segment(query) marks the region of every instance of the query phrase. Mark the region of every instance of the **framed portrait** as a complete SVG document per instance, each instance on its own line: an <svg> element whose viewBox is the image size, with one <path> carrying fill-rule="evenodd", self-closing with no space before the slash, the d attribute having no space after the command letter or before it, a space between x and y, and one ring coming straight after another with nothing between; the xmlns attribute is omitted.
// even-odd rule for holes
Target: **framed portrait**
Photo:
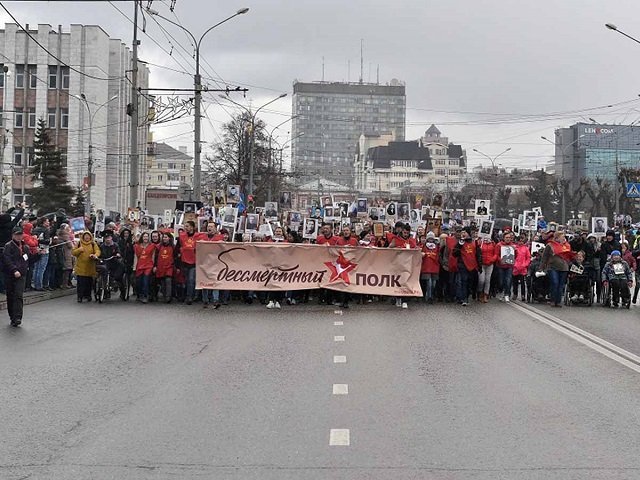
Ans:
<svg viewBox="0 0 640 480"><path fill-rule="evenodd" d="M404 221L408 222L410 219L410 204L408 203L399 203L397 207L397 213L398 219Z"/></svg>
<svg viewBox="0 0 640 480"><path fill-rule="evenodd" d="M391 219L395 220L397 217L397 203L395 202L391 202L386 205L386 215L387 219Z"/></svg>
<svg viewBox="0 0 640 480"><path fill-rule="evenodd" d="M321 199L321 205L324 207L329 206L333 206L333 200L332 196L328 195L327 196L323 196Z"/></svg>
<svg viewBox="0 0 640 480"><path fill-rule="evenodd" d="M194 203L185 203L184 206L184 210L185 214L188 213L195 213L196 211L196 204Z"/></svg>
<svg viewBox="0 0 640 480"><path fill-rule="evenodd" d="M316 239L318 232L318 220L314 218L305 218L303 226L303 238L308 239Z"/></svg>
<svg viewBox="0 0 640 480"><path fill-rule="evenodd" d="M236 233L241 234L243 234L245 230L246 216L242 215L238 217L237 224Z"/></svg>
<svg viewBox="0 0 640 480"><path fill-rule="evenodd" d="M494 225L494 221L488 220L484 220L480 222L478 233L479 238L487 239L491 239L493 231Z"/></svg>
<svg viewBox="0 0 640 480"><path fill-rule="evenodd" d="M524 211L523 216L524 216L523 223L521 229L529 231L537 231L538 217L538 213L532 210L528 211Z"/></svg>
<svg viewBox="0 0 640 480"><path fill-rule="evenodd" d="M225 207L223 212L222 219L222 226L229 228L234 228L237 221L238 209L233 207Z"/></svg>
<svg viewBox="0 0 640 480"><path fill-rule="evenodd" d="M490 200L482 199L476 199L475 201L475 205L474 209L476 217L477 216L486 216L490 214Z"/></svg>
<svg viewBox="0 0 640 480"><path fill-rule="evenodd" d="M592 227L590 231L596 235L605 236L608 229L608 217L592 217L591 222Z"/></svg>
<svg viewBox="0 0 640 480"><path fill-rule="evenodd" d="M291 197L292 195L290 191L284 191L280 193L280 195L279 202L283 209L291 209L292 205L292 201Z"/></svg>
<svg viewBox="0 0 640 480"><path fill-rule="evenodd" d="M258 232L260 215L258 214L247 214L244 226L245 233L254 233Z"/></svg>
<svg viewBox="0 0 640 480"><path fill-rule="evenodd" d="M531 253L532 255L538 252L538 251L542 252L543 249L544 251L545 245L544 243L536 242L532 242L531 245Z"/></svg>
<svg viewBox="0 0 640 480"><path fill-rule="evenodd" d="M218 207L223 206L226 204L225 192L221 189L216 189L214 193L214 197L213 198L214 202L214 206Z"/></svg>
<svg viewBox="0 0 640 480"><path fill-rule="evenodd" d="M238 204L241 200L240 191L240 185L228 185L227 188L226 197L226 201L229 203Z"/></svg>
<svg viewBox="0 0 640 480"><path fill-rule="evenodd" d="M367 200L366 198L358 198L357 201L356 208L356 212L359 214L366 214L368 210L367 205L368 205Z"/></svg>
<svg viewBox="0 0 640 480"><path fill-rule="evenodd" d="M202 217L198 217L197 228L198 226L198 232L206 232L207 230L207 226L209 221L209 217L203 216Z"/></svg>
<svg viewBox="0 0 640 480"><path fill-rule="evenodd" d="M537 213L538 217L542 216L542 208L540 207L533 207L531 210Z"/></svg>
<svg viewBox="0 0 640 480"><path fill-rule="evenodd" d="M264 211L264 217L270 219L279 217L278 216L278 203L276 202L265 202Z"/></svg>
<svg viewBox="0 0 640 480"><path fill-rule="evenodd" d="M512 230L514 234L514 235L518 235L520 231L520 226L519 219L515 218L513 218L512 221Z"/></svg>
<svg viewBox="0 0 640 480"><path fill-rule="evenodd" d="M382 238L384 235L384 224L381 222L375 222L373 225L373 232L374 236L378 238Z"/></svg>
<svg viewBox="0 0 640 480"><path fill-rule="evenodd" d="M428 220L431 216L431 207L427 205L428 206L422 206L421 211L421 219L424 220Z"/></svg>

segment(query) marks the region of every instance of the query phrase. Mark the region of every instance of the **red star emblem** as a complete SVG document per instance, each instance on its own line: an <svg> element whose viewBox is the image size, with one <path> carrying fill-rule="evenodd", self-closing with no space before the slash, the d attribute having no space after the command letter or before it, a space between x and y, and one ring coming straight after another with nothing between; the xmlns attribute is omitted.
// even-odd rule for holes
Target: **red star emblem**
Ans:
<svg viewBox="0 0 640 480"><path fill-rule="evenodd" d="M331 273L330 283L340 279L346 284L350 284L349 272L355 269L358 266L352 262L344 257L341 251L336 261L323 263L330 269Z"/></svg>

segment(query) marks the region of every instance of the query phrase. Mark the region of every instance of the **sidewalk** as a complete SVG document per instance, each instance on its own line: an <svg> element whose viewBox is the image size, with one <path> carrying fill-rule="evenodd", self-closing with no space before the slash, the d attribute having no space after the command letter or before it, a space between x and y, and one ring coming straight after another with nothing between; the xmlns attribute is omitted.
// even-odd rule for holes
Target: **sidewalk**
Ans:
<svg viewBox="0 0 640 480"><path fill-rule="evenodd" d="M61 297L72 295L76 293L76 288L64 290L44 291L45 292L31 291L25 292L24 297L24 305L27 305L44 301ZM7 307L6 296L5 294L0 294L0 310L6 310Z"/></svg>

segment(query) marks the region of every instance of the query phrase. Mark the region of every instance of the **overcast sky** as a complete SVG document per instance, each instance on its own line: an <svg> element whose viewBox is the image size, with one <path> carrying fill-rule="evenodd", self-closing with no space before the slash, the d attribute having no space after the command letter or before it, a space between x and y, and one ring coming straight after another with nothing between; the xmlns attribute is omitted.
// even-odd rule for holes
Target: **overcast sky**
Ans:
<svg viewBox="0 0 640 480"><path fill-rule="evenodd" d="M512 150L498 161L506 166L542 166L552 158L553 146L540 139L541 134L553 139L553 129L593 118L600 123L627 123L640 120L639 75L640 45L603 26L609 21L628 34L640 38L640 9L638 0L448 0L444 1L418 0L246 0L176 0L175 15L169 11L170 0L155 0L151 7L192 31L196 36L244 6L251 10L215 29L204 40L201 52L204 76L221 82L206 81L210 87L241 85L250 89L246 98L234 93L232 99L256 107L285 92L288 97L273 104L262 118L272 127L291 115L292 81L320 81L325 58L325 80L357 81L360 74L360 40L364 40L364 81L375 81L378 65L382 84L396 77L407 84L407 139L417 139L432 122L454 143L462 143L472 164L482 163L483 158L471 150L475 148L493 156L510 146ZM99 24L112 36L131 44L132 24L115 9L114 5L132 18L133 2L20 2L3 2L22 23L62 25L66 31L70 23ZM177 41L168 41L158 24L148 17L145 31L171 53L171 57L142 33L140 57L149 62L185 72L179 73L151 66L151 83L153 87L189 88L193 71L192 46L184 33L161 19L157 19ZM234 107L219 107L217 94L205 94L207 118L203 121L204 139L213 141ZM154 128L155 139L192 148L192 125L185 119L170 127ZM288 131L287 124L279 129L283 142ZM605 107L622 102L626 105Z"/></svg>

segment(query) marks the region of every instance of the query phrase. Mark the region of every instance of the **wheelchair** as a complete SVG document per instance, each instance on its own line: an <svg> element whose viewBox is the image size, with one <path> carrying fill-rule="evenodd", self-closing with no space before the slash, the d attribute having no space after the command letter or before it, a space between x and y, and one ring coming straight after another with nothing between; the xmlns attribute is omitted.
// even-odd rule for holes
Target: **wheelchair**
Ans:
<svg viewBox="0 0 640 480"><path fill-rule="evenodd" d="M565 285L564 300L565 306L578 305L592 306L594 299L594 284L589 273L585 271L584 267L573 265L570 267L569 276Z"/></svg>

